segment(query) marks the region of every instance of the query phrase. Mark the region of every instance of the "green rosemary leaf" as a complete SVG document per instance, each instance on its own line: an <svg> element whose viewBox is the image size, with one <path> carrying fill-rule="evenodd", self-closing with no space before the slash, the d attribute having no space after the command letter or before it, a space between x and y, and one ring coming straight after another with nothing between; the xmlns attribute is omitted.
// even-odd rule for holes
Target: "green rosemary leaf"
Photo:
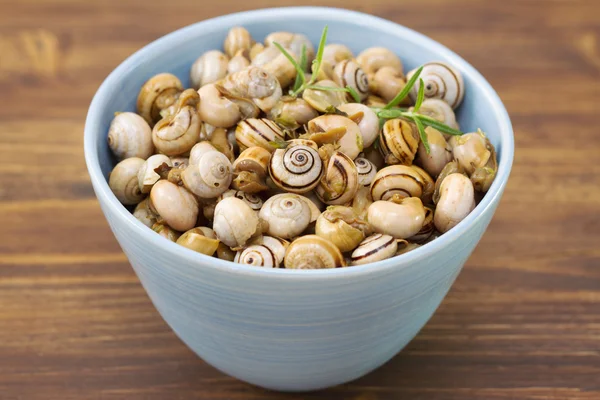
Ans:
<svg viewBox="0 0 600 400"><path fill-rule="evenodd" d="M346 86L346 88L345 88L347 91L352 97L356 103L361 103L360 95L359 95L355 89L350 86Z"/></svg>
<svg viewBox="0 0 600 400"><path fill-rule="evenodd" d="M292 64L296 70L297 72L297 78L296 76L297 80L299 75L300 82L301 82L299 86L300 88L304 84L306 80L304 71L297 62L279 43L273 41L273 45L277 47L282 53Z"/></svg>
<svg viewBox="0 0 600 400"><path fill-rule="evenodd" d="M379 118L388 119L398 118L404 116L405 112L406 111L398 110L394 110L382 109L376 113Z"/></svg>
<svg viewBox="0 0 600 400"><path fill-rule="evenodd" d="M425 132L425 129L422 122L421 121L418 117L416 117L412 119L415 123L420 136L422 142L426 150L427 154L430 154L430 147L429 145L427 136Z"/></svg>
<svg viewBox="0 0 600 400"><path fill-rule="evenodd" d="M319 73L321 67L324 49L326 43L328 30L328 26L326 24L322 33L317 52L316 57L313 61L313 72L310 83L314 83Z"/></svg>
<svg viewBox="0 0 600 400"><path fill-rule="evenodd" d="M417 113L421 106L424 99L424 84L423 80L419 77L419 86L417 98L414 108L413 113Z"/></svg>
<svg viewBox="0 0 600 400"><path fill-rule="evenodd" d="M407 96L422 72L423 66L420 66L416 71L403 89L383 108L385 109L389 109L398 105Z"/></svg>
<svg viewBox="0 0 600 400"><path fill-rule="evenodd" d="M348 92L347 88L343 88L330 86L310 85L309 85L305 87L307 88L305 89L311 89L325 91L339 91Z"/></svg>
<svg viewBox="0 0 600 400"><path fill-rule="evenodd" d="M302 70L303 72L302 74L298 73L296 75L295 81L292 90L294 92L298 90L302 85L304 83L302 77L307 67L307 62L306 45L303 45L302 48L301 56L299 66Z"/></svg>
<svg viewBox="0 0 600 400"><path fill-rule="evenodd" d="M465 134L462 131L452 128L446 125L439 121L427 116L420 114L415 115L424 125L432 127L443 133L458 136Z"/></svg>

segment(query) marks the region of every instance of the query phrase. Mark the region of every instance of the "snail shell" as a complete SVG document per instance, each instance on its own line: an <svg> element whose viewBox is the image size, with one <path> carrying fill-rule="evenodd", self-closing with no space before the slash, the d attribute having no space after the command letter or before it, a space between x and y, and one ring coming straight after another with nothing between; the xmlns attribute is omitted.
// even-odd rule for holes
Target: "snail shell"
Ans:
<svg viewBox="0 0 600 400"><path fill-rule="evenodd" d="M263 147L256 146L252 146L243 151L234 162L233 166L235 178L232 183L233 189L241 190L247 193L256 193L268 189L265 182L265 179L267 175L268 167L271 157L271 153Z"/></svg>
<svg viewBox="0 0 600 400"><path fill-rule="evenodd" d="M409 252L419 247L421 247L421 244L413 243L405 241L399 241L398 244L398 249L396 253L396 256Z"/></svg>
<svg viewBox="0 0 600 400"><path fill-rule="evenodd" d="M363 144L361 132L358 125L355 122L348 118L340 115L329 114L320 116L308 122L308 133L315 133L324 132L339 128L345 128L346 132L337 143L339 152L342 152L351 159L355 159L363 149Z"/></svg>
<svg viewBox="0 0 600 400"><path fill-rule="evenodd" d="M302 97L311 107L320 112L326 112L329 107L337 107L343 104L347 103L347 97L345 92L339 91L322 90L312 89L305 89L303 92ZM333 80L324 79L326 80L319 80L314 84L317 86L340 88Z"/></svg>
<svg viewBox="0 0 600 400"><path fill-rule="evenodd" d="M359 95L362 102L368 96L369 88L369 83L367 76L357 63L353 60L347 59L336 64L333 73L334 80L340 87L344 87L348 86L354 89ZM352 99L351 94L347 94L348 99Z"/></svg>
<svg viewBox="0 0 600 400"><path fill-rule="evenodd" d="M240 49L229 61L227 65L227 73L230 74L235 73L242 70L246 68L250 65L249 55L249 51L245 49Z"/></svg>
<svg viewBox="0 0 600 400"><path fill-rule="evenodd" d="M253 66L249 66L248 68L229 75L224 79L220 81L221 86L234 95L243 98L249 99L264 112L269 112L282 96L282 90L278 80L273 74L259 67Z"/></svg>
<svg viewBox="0 0 600 400"><path fill-rule="evenodd" d="M281 238L263 235L261 235L250 241L250 244L255 245L261 245L267 247L276 257L277 261L277 265L279 265L283 262L286 251L290 243L286 240Z"/></svg>
<svg viewBox="0 0 600 400"><path fill-rule="evenodd" d="M440 197L440 192L441 184L446 177L451 174L456 173L464 173L464 169L462 167L456 160L454 160L446 164L438 176L435 182L434 191L432 198L433 201L436 205Z"/></svg>
<svg viewBox="0 0 600 400"><path fill-rule="evenodd" d="M357 215L352 208L343 206L330 206L319 216L316 222L315 231L317 235L330 241L338 247L341 252L346 252L351 251L356 248L370 230L368 224Z"/></svg>
<svg viewBox="0 0 600 400"><path fill-rule="evenodd" d="M416 130L413 126L406 121L401 119L389 119L384 125L380 135L380 144L382 153L387 156L385 161L389 164L394 164L388 155L391 155L402 164L407 165L411 165L417 152L420 139Z"/></svg>
<svg viewBox="0 0 600 400"><path fill-rule="evenodd" d="M407 197L399 200L391 201L376 201L369 206L367 218L374 231L384 234L390 235L398 239L405 239L414 236L422 229L425 219L425 209L420 199L416 197Z"/></svg>
<svg viewBox="0 0 600 400"><path fill-rule="evenodd" d="M189 163L189 158L187 157L170 157L171 164L174 169L184 169Z"/></svg>
<svg viewBox="0 0 600 400"><path fill-rule="evenodd" d="M348 60L353 59L353 54L351 50L347 46L340 44L327 44L323 50L323 56L322 58L323 62L326 62L333 67L340 62L344 60Z"/></svg>
<svg viewBox="0 0 600 400"><path fill-rule="evenodd" d="M229 141L228 135L228 131L223 128L215 128L210 137L209 140L216 150L226 155L232 163L235 159L235 155L233 147Z"/></svg>
<svg viewBox="0 0 600 400"><path fill-rule="evenodd" d="M386 48L380 47L371 47L361 52L356 58L356 60L366 74L370 75L374 74L382 68L385 67L390 67L392 68L401 74L403 73L403 66L401 61L395 53Z"/></svg>
<svg viewBox="0 0 600 400"><path fill-rule="evenodd" d="M375 165L379 169L380 169L386 166L385 160L377 146L371 145L373 146L367 147L363 150L363 157L367 159Z"/></svg>
<svg viewBox="0 0 600 400"><path fill-rule="evenodd" d="M478 132L476 133L467 133L461 136L453 136L449 142L452 148L454 158L467 173L470 176L478 168L480 168L487 164L491 156L491 152L488 147L489 142L484 135Z"/></svg>
<svg viewBox="0 0 600 400"><path fill-rule="evenodd" d="M195 197L184 188L166 180L159 180L152 188L150 195L151 205L165 222L169 226L178 231L186 231L194 227L197 221L199 210L199 205Z"/></svg>
<svg viewBox="0 0 600 400"><path fill-rule="evenodd" d="M272 180L277 186L286 191L294 193L305 193L315 188L319 183L323 170L323 164L318 152L315 148L304 145L297 145L283 149L276 149L271 158L269 166L269 173Z"/></svg>
<svg viewBox="0 0 600 400"><path fill-rule="evenodd" d="M252 118L239 122L235 132L235 137L239 147L242 151L248 148L255 146L263 147L270 152L274 152L276 148L270 143L272 142L285 141L285 135L277 125L276 123L266 118L257 119Z"/></svg>
<svg viewBox="0 0 600 400"><path fill-rule="evenodd" d="M435 226L439 232L444 233L450 230L466 217L475 207L474 187L469 178L462 174L458 173L454 173L449 175L442 181L440 189L440 197L437 203L434 215L434 222Z"/></svg>
<svg viewBox="0 0 600 400"><path fill-rule="evenodd" d="M145 225L150 228L156 223L157 219L157 215L151 210L149 206L149 202L148 198L145 198L137 205L133 213L134 217L135 217Z"/></svg>
<svg viewBox="0 0 600 400"><path fill-rule="evenodd" d="M419 113L428 116L441 122L450 127L455 129L459 129L459 125L456 119L454 111L450 105L443 100L433 98L429 98L424 100L419 110ZM445 136L447 140L449 138Z"/></svg>
<svg viewBox="0 0 600 400"><path fill-rule="evenodd" d="M429 143L430 151L428 154L422 142L419 144L418 153L418 159L424 170L428 172L432 177L437 177L446 164L452 160L453 153L452 148L448 142L445 139L441 132L429 126L425 128L425 133Z"/></svg>
<svg viewBox="0 0 600 400"><path fill-rule="evenodd" d="M358 181L359 185L366 186L370 186L375 177L377 173L377 168L372 162L365 158L359 157L354 160L358 173Z"/></svg>
<svg viewBox="0 0 600 400"><path fill-rule="evenodd" d="M109 176L109 186L114 194L121 203L125 205L131 205L136 204L143 200L145 196L140 190L137 176L140 169L145 162L142 158L132 157L121 161L114 167Z"/></svg>
<svg viewBox="0 0 600 400"><path fill-rule="evenodd" d="M298 98L293 98L289 96L283 96L275 106L269 113L269 118L283 126L291 129L295 129L308 123L312 119L318 117L317 111L310 106L304 99Z"/></svg>
<svg viewBox="0 0 600 400"><path fill-rule="evenodd" d="M490 152L491 153L487 163L482 167L474 169L476 170L469 176L474 186L475 190L484 193L488 191L495 178L498 169L497 158L496 152L494 146L490 142L486 137L486 145Z"/></svg>
<svg viewBox="0 0 600 400"><path fill-rule="evenodd" d="M274 46L270 46L265 48L265 47L252 58L251 59L251 65L261 67L270 62L282 54L278 48ZM286 49L288 51L290 50Z"/></svg>
<svg viewBox="0 0 600 400"><path fill-rule="evenodd" d="M387 103L384 99L378 96L373 94L369 94L369 95L365 101L363 102L366 106L371 107L379 108L383 108ZM369 82L372 83L372 80Z"/></svg>
<svg viewBox="0 0 600 400"><path fill-rule="evenodd" d="M316 235L305 235L293 241L289 246L285 254L284 263L285 268L290 269L327 269L347 266L345 260L339 249L330 241Z"/></svg>
<svg viewBox="0 0 600 400"><path fill-rule="evenodd" d="M304 199L297 195L292 193L282 193L270 197L263 205L259 213L260 218L264 220L269 224L267 233L272 236L288 239L298 236L308 227L311 217L311 211L308 205Z"/></svg>
<svg viewBox="0 0 600 400"><path fill-rule="evenodd" d="M373 110L369 107L363 104L355 103L347 103L339 106L338 109L348 114L350 119L357 123L361 133L364 148L371 146L377 138L379 133L379 119Z"/></svg>
<svg viewBox="0 0 600 400"><path fill-rule="evenodd" d="M273 59L263 65L262 64L262 69L275 76L279 82L282 88L285 88L292 84L295 79L297 72L294 66L283 53L279 53L279 55ZM295 53L289 51L290 56L295 59L298 59Z"/></svg>
<svg viewBox="0 0 600 400"><path fill-rule="evenodd" d="M213 228L219 240L231 248L243 247L249 239L255 235L260 233L260 222L257 213L244 201L234 196L225 198L217 203L214 214Z"/></svg>
<svg viewBox="0 0 600 400"><path fill-rule="evenodd" d="M177 242L175 241L180 237L180 233L176 231L167 225L163 223L159 223L157 222L150 228L161 236L173 242Z"/></svg>
<svg viewBox="0 0 600 400"><path fill-rule="evenodd" d="M205 227L196 227L185 232L177 239L176 243L182 246L208 256L212 256L215 252L220 242L216 237L212 229Z"/></svg>
<svg viewBox="0 0 600 400"><path fill-rule="evenodd" d="M193 64L190 71L190 80L193 88L198 89L207 84L212 83L224 78L227 74L228 69L229 57L217 50L210 50L201 55Z"/></svg>
<svg viewBox="0 0 600 400"><path fill-rule="evenodd" d="M435 227L433 219L434 215L433 208L425 207L425 217L422 228L420 230L417 234L407 239L410 241L421 244L427 242L431 238L435 231Z"/></svg>
<svg viewBox="0 0 600 400"><path fill-rule="evenodd" d="M351 265L361 265L383 260L393 257L396 253L398 245L397 239L389 235L385 235L380 233L376 233L364 239L352 253L351 260Z"/></svg>
<svg viewBox="0 0 600 400"><path fill-rule="evenodd" d="M201 87L198 91L200 100L200 104L198 108L198 112L201 120L215 127L221 127L228 128L234 125L242 119L242 111L236 103L222 94L215 84L208 84Z"/></svg>
<svg viewBox="0 0 600 400"><path fill-rule="evenodd" d="M237 26L230 29L224 41L223 45L225 52L230 58L232 57L241 50L250 50L254 43L255 43L247 29L241 26Z"/></svg>
<svg viewBox="0 0 600 400"><path fill-rule="evenodd" d="M395 195L402 197L418 197L425 201L429 202L434 189L434 183L431 177L423 170L415 166L393 165L379 170L376 174L372 182L370 188L373 201L382 200L389 200Z"/></svg>
<svg viewBox="0 0 600 400"><path fill-rule="evenodd" d="M221 242L220 241L216 251L217 255L218 258L224 260L233 262L237 253L229 248L230 247Z"/></svg>
<svg viewBox="0 0 600 400"><path fill-rule="evenodd" d="M149 193L152 187L160 178L159 174L155 172L155 169L162 165L164 162L167 166L172 167L172 163L170 158L168 156L160 154L156 154L149 157L140 168L137 176L138 180L138 184L141 192L145 194Z"/></svg>
<svg viewBox="0 0 600 400"><path fill-rule="evenodd" d="M465 90L463 78L459 71L447 64L442 62L430 62L423 65L423 69L419 77L424 81L424 94L426 99L433 98L441 99L448 103L455 110L463 100ZM418 89L418 84L411 89L410 95L413 100L417 99ZM410 79L416 70L412 70L407 75L407 79Z"/></svg>
<svg viewBox="0 0 600 400"><path fill-rule="evenodd" d="M184 170L181 176L184 186L190 191L199 197L207 199L217 197L228 189L232 179L232 166L227 156L217 151L208 151L200 155L197 163L191 164Z"/></svg>
<svg viewBox="0 0 600 400"><path fill-rule="evenodd" d="M406 84L403 73L391 67L383 67L370 77L369 86L370 91L379 96L385 101L385 103L389 102L403 90ZM406 96L399 104L405 106L411 104L410 97Z"/></svg>
<svg viewBox="0 0 600 400"><path fill-rule="evenodd" d="M136 114L131 112L124 112L116 114L110 125L108 133L108 145L118 160L122 160L126 158L135 157L146 159L154 153L154 146L152 142L152 131L149 125L143 118Z"/></svg>
<svg viewBox="0 0 600 400"><path fill-rule="evenodd" d="M333 205L341 205L349 203L355 195L359 187L358 178L358 171L353 161L344 153L336 151L330 158L325 170L324 175L315 191L320 200L326 204Z"/></svg>
<svg viewBox="0 0 600 400"><path fill-rule="evenodd" d="M175 75L168 73L162 73L154 76L144 83L139 93L137 100L137 111L140 116L145 119L148 124L152 125L156 122L161 119L160 112L174 104L179 94L184 90L181 81Z"/></svg>
<svg viewBox="0 0 600 400"><path fill-rule="evenodd" d="M279 268L279 261L275 254L266 246L262 245L251 245L240 251L238 251L233 262L249 265L268 268Z"/></svg>
<svg viewBox="0 0 600 400"><path fill-rule="evenodd" d="M313 44L305 35L297 33L283 32L274 32L265 37L265 46L272 47L273 43L276 42L286 49L287 49L296 54L301 55L303 46L306 47L307 62L310 63L315 55Z"/></svg>
<svg viewBox="0 0 600 400"><path fill-rule="evenodd" d="M217 202L218 202L225 198L230 197L235 197L242 200L252 208L253 210L258 212L261 208L263 204L263 200L259 197L253 194L250 194L239 190L229 189L217 198Z"/></svg>
<svg viewBox="0 0 600 400"><path fill-rule="evenodd" d="M188 165L197 165L203 155L209 152L218 151L209 141L201 141L193 146L189 154Z"/></svg>
<svg viewBox="0 0 600 400"><path fill-rule="evenodd" d="M257 42L250 48L249 53L249 58L252 63L256 57L265 49L265 47L262 43L258 42Z"/></svg>
<svg viewBox="0 0 600 400"><path fill-rule="evenodd" d="M169 156L173 156L183 154L187 152L197 143L202 123L197 110L199 99L198 93L192 89L188 89L181 94L177 102L177 106L175 111L159 121L154 127L152 131L152 139L155 146L158 151Z"/></svg>

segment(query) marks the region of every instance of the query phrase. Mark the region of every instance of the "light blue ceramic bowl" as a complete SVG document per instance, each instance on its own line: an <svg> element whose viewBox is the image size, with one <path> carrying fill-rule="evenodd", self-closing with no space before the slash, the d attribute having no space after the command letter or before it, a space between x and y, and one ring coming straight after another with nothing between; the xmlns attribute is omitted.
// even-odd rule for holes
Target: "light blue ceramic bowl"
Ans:
<svg viewBox="0 0 600 400"><path fill-rule="evenodd" d="M486 229L496 209L508 179L513 157L513 135L510 120L502 103L488 82L469 64L442 45L416 32L391 22L362 13L330 8L303 7L266 9L229 15L201 22L174 32L150 44L130 57L111 73L98 90L90 107L85 128L85 155L93 186L109 225L158 311L179 337L204 360L225 373L256 385L277 390L300 391L319 389L353 380L377 368L398 353L417 333L433 314ZM198 254L160 237L134 218L117 200L107 185L107 177L113 165L106 142L107 129L115 111L135 110L135 100L140 86L154 74L167 71L175 74L187 85L190 65L203 51L221 47L229 27L243 25L260 41L270 32L283 30L303 32L316 44L325 23L329 25L329 42L347 44L356 53L374 45L388 47L401 57L407 70L428 61L443 60L457 67L465 77L466 95L458 113L459 122L466 132L482 128L489 136L499 153L499 170L496 180L483 200L469 216L447 234L424 246L404 255L369 265L333 270L298 271L281 269L261 269L236 264Z"/></svg>

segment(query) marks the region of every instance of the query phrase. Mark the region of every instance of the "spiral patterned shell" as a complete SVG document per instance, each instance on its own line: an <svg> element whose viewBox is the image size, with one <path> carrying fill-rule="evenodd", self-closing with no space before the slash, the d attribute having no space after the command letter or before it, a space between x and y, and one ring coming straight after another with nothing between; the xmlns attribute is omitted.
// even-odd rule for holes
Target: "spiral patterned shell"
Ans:
<svg viewBox="0 0 600 400"><path fill-rule="evenodd" d="M268 234L280 238L289 239L298 236L308 227L311 217L311 211L306 201L298 195L291 193L282 193L270 197L263 205L259 213L260 218L268 222Z"/></svg>
<svg viewBox="0 0 600 400"><path fill-rule="evenodd" d="M433 222L434 213L432 209L428 207L425 207L425 217L424 221L423 226L419 232L415 235L407 239L412 242L421 244L427 242L433 234L435 230L434 220Z"/></svg>
<svg viewBox="0 0 600 400"><path fill-rule="evenodd" d="M226 191L231 183L232 177L232 166L228 158L224 154L217 151L210 151L201 155L197 163L189 165L183 172L181 176L185 187L190 191L200 197L208 199L217 197Z"/></svg>
<svg viewBox="0 0 600 400"><path fill-rule="evenodd" d="M224 45L223 46L226 54L231 58L240 50L250 50L254 42L248 30L243 27L238 26L230 29L224 41Z"/></svg>
<svg viewBox="0 0 600 400"><path fill-rule="evenodd" d="M131 112L124 112L116 115L110 125L108 135L108 144L114 155L120 160L132 157L137 157L146 159L152 155L154 151L154 146L152 142L152 131L149 125L143 118L136 114Z"/></svg>
<svg viewBox="0 0 600 400"><path fill-rule="evenodd" d="M181 82L175 75L168 73L162 73L154 76L145 82L140 91L137 100L137 113L144 118L148 124L152 125L156 122L161 119L160 112L174 104L178 96L183 90L183 86Z"/></svg>
<svg viewBox="0 0 600 400"><path fill-rule="evenodd" d="M224 78L227 74L229 58L219 50L210 50L201 55L193 64L190 70L190 80L193 88L198 89L207 83L212 83Z"/></svg>
<svg viewBox="0 0 600 400"><path fill-rule="evenodd" d="M358 178L358 171L356 166L352 160L344 153L336 151L331 157L326 168L324 177L316 188L315 192L321 201L330 205L341 205L349 203L355 195L359 187Z"/></svg>
<svg viewBox="0 0 600 400"><path fill-rule="evenodd" d="M419 113L428 116L437 120L454 129L459 129L459 125L456 119L454 111L450 105L443 100L431 98L424 100L419 110Z"/></svg>
<svg viewBox="0 0 600 400"><path fill-rule="evenodd" d="M199 96L197 92L191 88L182 93L178 100L175 111L159 121L154 127L152 131L152 139L155 147L162 153L169 156L173 156L180 155L189 151L198 141L202 123L197 110L197 105L199 101Z"/></svg>
<svg viewBox="0 0 600 400"><path fill-rule="evenodd" d="M465 90L463 78L459 71L449 65L442 62L429 62L424 65L420 77L424 83L424 94L426 99L433 98L442 99L454 109L458 107L462 101L464 96ZM418 85L414 85L411 91L410 95L413 100L417 99L418 89ZM407 75L407 79L410 79L416 70L412 70Z"/></svg>
<svg viewBox="0 0 600 400"><path fill-rule="evenodd" d="M229 189L217 198L217 202L225 198L230 197L235 197L242 200L249 205L252 210L259 211L263 204L263 200L259 197L255 195L244 192L240 190Z"/></svg>
<svg viewBox="0 0 600 400"><path fill-rule="evenodd" d="M142 158L132 157L120 161L112 170L109 177L109 186L119 201L125 205L133 205L139 203L145 196L140 190L138 183L138 173L145 161Z"/></svg>
<svg viewBox="0 0 600 400"><path fill-rule="evenodd" d="M397 250L397 240L392 236L379 233L366 237L352 253L351 258L351 265L361 265L383 260L394 256Z"/></svg>
<svg viewBox="0 0 600 400"><path fill-rule="evenodd" d="M284 260L284 265L286 269L327 269L347 266L345 260L339 249L335 245L329 241L316 235L307 235L299 238L292 242L288 248Z"/></svg>
<svg viewBox="0 0 600 400"><path fill-rule="evenodd" d="M265 245L251 245L241 251L238 251L233 262L249 265L268 268L279 268L279 261L276 255Z"/></svg>
<svg viewBox="0 0 600 400"><path fill-rule="evenodd" d="M322 161L317 150L311 147L304 145L297 145L283 149L278 149L274 152L269 165L269 173L274 183L283 190L294 193L305 193L313 189L317 186L322 175L323 169Z"/></svg>
<svg viewBox="0 0 600 400"><path fill-rule="evenodd" d="M281 86L275 75L259 67L254 66L250 66L242 70L229 75L224 79L219 82L223 88L233 95L241 98L250 99L263 111L268 113L272 109L282 96L282 91Z"/></svg>
<svg viewBox="0 0 600 400"><path fill-rule="evenodd" d="M380 134L380 148L388 164L398 164L411 165L415 157L420 140L418 134L411 124L401 119L391 119L386 121Z"/></svg>
<svg viewBox="0 0 600 400"><path fill-rule="evenodd" d="M336 64L333 73L334 80L339 86L344 87L348 86L356 90L359 95L361 100L364 100L368 96L369 84L367 76L358 64L354 61L350 59L345 59ZM351 100L351 96L348 93L348 95Z"/></svg>
<svg viewBox="0 0 600 400"><path fill-rule="evenodd" d="M271 152L274 152L276 148L270 142L284 141L285 135L277 125L276 123L266 118L258 119L250 118L239 123L238 124L235 133L235 139L241 151L243 151L250 147L259 146Z"/></svg>
<svg viewBox="0 0 600 400"><path fill-rule="evenodd" d="M377 172L377 168L372 162L365 158L359 157L354 160L354 162L357 168L358 174L358 181L360 185L365 186L369 186L373 180Z"/></svg>
<svg viewBox="0 0 600 400"><path fill-rule="evenodd" d="M394 194L398 194L402 197L420 197L423 193L424 183L422 175L411 166L397 165L393 165L384 168L377 172L371 184L371 194L373 201L382 200L389 200Z"/></svg>

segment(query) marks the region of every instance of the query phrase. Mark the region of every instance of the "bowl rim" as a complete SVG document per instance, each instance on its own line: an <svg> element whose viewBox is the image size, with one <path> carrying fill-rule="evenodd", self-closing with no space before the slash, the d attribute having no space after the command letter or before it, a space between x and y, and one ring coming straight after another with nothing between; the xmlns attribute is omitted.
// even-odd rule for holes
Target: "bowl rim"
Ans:
<svg viewBox="0 0 600 400"><path fill-rule="evenodd" d="M247 276L282 279L307 280L328 278L333 279L382 272L394 268L406 268L426 256L453 244L463 235L472 228L499 202L511 171L514 154L514 141L512 125L506 109L496 92L482 75L464 59L442 44L416 31L394 22L369 14L340 8L307 6L303 7L272 7L223 15L194 23L173 31L151 42L128 57L106 77L93 97L86 119L84 131L84 151L87 168L97 197L119 219L155 249L173 256L173 260L182 259L199 266ZM121 76L135 64L153 54L168 48L172 42L181 42L192 31L228 26L242 25L250 20L260 20L266 23L276 19L296 17L300 16L327 23L334 21L349 22L357 26L373 26L421 46L428 47L447 58L451 64L478 84L492 106L492 111L499 121L500 140L502 149L497 175L489 190L473 211L451 230L427 244L399 256L368 264L342 268L314 270L301 270L254 268L198 253L183 247L156 234L132 215L117 199L110 189L100 167L95 134L101 124L102 116L101 103L119 83Z"/></svg>

